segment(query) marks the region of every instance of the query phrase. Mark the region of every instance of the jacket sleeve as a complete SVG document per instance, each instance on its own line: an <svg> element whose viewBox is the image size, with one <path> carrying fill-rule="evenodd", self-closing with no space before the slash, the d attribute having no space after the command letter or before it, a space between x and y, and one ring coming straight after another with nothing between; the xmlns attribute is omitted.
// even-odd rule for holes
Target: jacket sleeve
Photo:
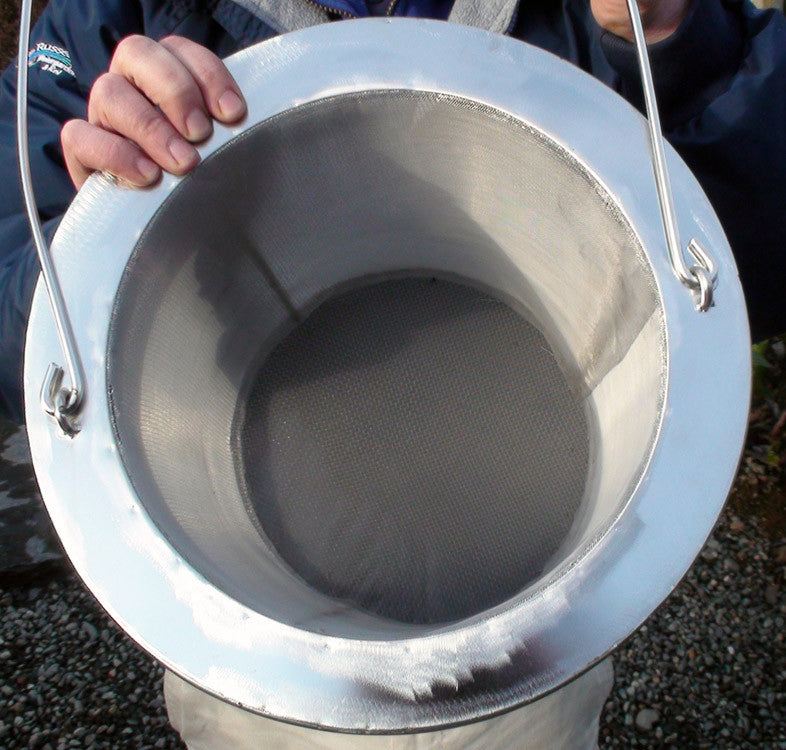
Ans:
<svg viewBox="0 0 786 750"><path fill-rule="evenodd" d="M786 295L782 289L786 279L786 19L779 11L758 11L746 0L694 0L685 21L672 37L649 48L661 118L668 139L697 176L721 220L737 262L746 298L754 340L786 332ZM607 32L601 37L605 57L620 76L621 93L643 110L639 73L632 45Z"/></svg>
<svg viewBox="0 0 786 750"><path fill-rule="evenodd" d="M85 116L87 96L95 78L107 68L114 47L120 38L142 27L136 3L111 0L52 0L39 19L31 35L29 64L28 105L30 157L36 201L46 234L51 237L75 192L65 168L59 141L60 126L69 118ZM18 421L23 420L22 395L22 366L25 330L32 294L38 274L38 265L22 200L16 152L15 114L17 65L14 61L4 73L0 82L0 200L0 412Z"/></svg>

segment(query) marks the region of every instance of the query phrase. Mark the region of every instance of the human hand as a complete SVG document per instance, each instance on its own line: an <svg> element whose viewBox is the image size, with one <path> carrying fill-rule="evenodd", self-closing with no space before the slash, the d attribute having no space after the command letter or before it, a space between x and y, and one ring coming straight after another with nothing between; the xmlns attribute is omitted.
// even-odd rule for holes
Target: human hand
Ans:
<svg viewBox="0 0 786 750"><path fill-rule="evenodd" d="M158 179L162 169L178 175L186 173L198 163L200 156L192 144L208 137L212 131L212 118L228 124L237 121L247 112L239 88L221 60L206 48L182 37L170 36L159 42L137 35L124 38L117 46L108 71L96 80L89 95L87 120L69 120L61 129L61 141L67 169L77 189L93 171L105 171L134 186L148 186Z"/></svg>
<svg viewBox="0 0 786 750"><path fill-rule="evenodd" d="M651 44L662 40L674 33L684 18L690 4L690 0L637 0L647 43ZM634 39L626 0L591 0L591 9L596 20L601 27L630 41Z"/></svg>

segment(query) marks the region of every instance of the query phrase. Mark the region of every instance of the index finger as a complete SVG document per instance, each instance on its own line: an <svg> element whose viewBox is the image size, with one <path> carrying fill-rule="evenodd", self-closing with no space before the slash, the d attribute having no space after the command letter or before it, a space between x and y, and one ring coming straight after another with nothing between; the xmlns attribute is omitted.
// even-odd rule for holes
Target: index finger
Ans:
<svg viewBox="0 0 786 750"><path fill-rule="evenodd" d="M183 37L171 36L161 40L160 44L173 54L190 73L199 87L208 110L214 118L226 123L236 122L246 114L246 106L239 87L220 58L205 47Z"/></svg>
<svg viewBox="0 0 786 750"><path fill-rule="evenodd" d="M193 141L203 140L211 133L212 125L205 113L205 103L199 87L186 67L163 46L151 39L140 35L132 35L120 41L110 62L109 73L127 81L150 102L161 110L169 121L183 136ZM99 100L107 111L111 111L114 104L113 97L102 97L94 85L90 98Z"/></svg>

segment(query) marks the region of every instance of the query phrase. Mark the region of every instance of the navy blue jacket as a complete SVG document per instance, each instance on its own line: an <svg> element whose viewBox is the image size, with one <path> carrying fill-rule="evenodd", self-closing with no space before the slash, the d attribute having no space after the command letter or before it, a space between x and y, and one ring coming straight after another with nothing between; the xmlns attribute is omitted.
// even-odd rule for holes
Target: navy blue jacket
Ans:
<svg viewBox="0 0 786 750"><path fill-rule="evenodd" d="M786 278L786 20L780 13L756 11L747 0L694 0L685 20L674 36L649 48L666 135L696 174L722 221L741 271L755 339L786 330L786 296L781 288ZM65 119L85 117L87 96L94 80L107 69L117 41L135 32L159 39L170 34L184 35L224 56L275 34L272 29L229 0L52 0L33 31L30 76L30 130L32 169L39 211L50 236L74 195L59 146L59 130ZM21 368L27 315L38 270L16 177L14 110L15 87L13 66L3 75L0 96L0 330L0 411L22 420ZM596 76L641 108L641 93L632 45L597 27L586 0L524 0L510 30L511 35L550 50ZM399 0L395 13L445 18L452 0ZM335 17L366 13L364 0L323 0L322 4L340 11Z"/></svg>

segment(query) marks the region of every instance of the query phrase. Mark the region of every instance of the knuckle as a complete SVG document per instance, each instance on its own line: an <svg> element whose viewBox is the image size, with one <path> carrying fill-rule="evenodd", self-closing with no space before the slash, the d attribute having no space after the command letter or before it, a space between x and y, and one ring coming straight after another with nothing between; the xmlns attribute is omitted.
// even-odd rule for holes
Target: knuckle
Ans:
<svg viewBox="0 0 786 750"><path fill-rule="evenodd" d="M65 122L61 129L60 138L64 151L69 151L78 141L75 131L80 128L80 120L73 119Z"/></svg>
<svg viewBox="0 0 786 750"><path fill-rule="evenodd" d="M114 139L105 145L104 161L107 168L113 169L118 171L122 171L128 160L128 150L129 144L123 139Z"/></svg>
<svg viewBox="0 0 786 750"><path fill-rule="evenodd" d="M98 122L102 117L107 104L112 101L113 94L116 90L115 74L106 72L100 75L94 82L87 99L87 115L90 122Z"/></svg>
<svg viewBox="0 0 786 750"><path fill-rule="evenodd" d="M231 84L231 80L226 70L220 60L213 63L209 63L204 66L201 77L204 84L209 91L221 91Z"/></svg>
<svg viewBox="0 0 786 750"><path fill-rule="evenodd" d="M175 35L169 35L159 40L161 45L170 49L182 49L189 44L189 40L181 36Z"/></svg>
<svg viewBox="0 0 786 750"><path fill-rule="evenodd" d="M114 86L115 74L108 72L104 72L95 80L91 89L90 96L91 99L97 99L111 92Z"/></svg>
<svg viewBox="0 0 786 750"><path fill-rule="evenodd" d="M145 143L149 143L153 141L162 140L169 136L170 127L162 115L156 110L152 108L145 108L144 110L137 113L133 129L139 140Z"/></svg>
<svg viewBox="0 0 786 750"><path fill-rule="evenodd" d="M112 60L113 62L120 62L137 57L150 42L151 40L139 34L134 34L125 37L116 45Z"/></svg>
<svg viewBox="0 0 786 750"><path fill-rule="evenodd" d="M113 73L109 72L105 72L98 77L94 82L88 98L88 111L92 113L99 109L103 110L105 103L111 101L117 92L118 88L118 83L117 76Z"/></svg>
<svg viewBox="0 0 786 750"><path fill-rule="evenodd" d="M170 83L158 104L164 108L173 108L178 109L184 105L195 101L199 95L199 91L194 81L189 78L184 77L170 82Z"/></svg>

